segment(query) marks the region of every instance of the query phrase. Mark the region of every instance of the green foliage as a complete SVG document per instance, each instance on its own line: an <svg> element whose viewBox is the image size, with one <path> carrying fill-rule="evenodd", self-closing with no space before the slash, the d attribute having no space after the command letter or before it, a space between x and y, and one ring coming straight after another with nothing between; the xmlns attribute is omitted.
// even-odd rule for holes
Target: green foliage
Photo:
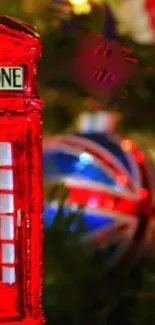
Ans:
<svg viewBox="0 0 155 325"><path fill-rule="evenodd" d="M80 207L75 213L70 207L68 214L64 214L64 206L67 202L67 191L63 186L59 187L55 186L48 194L48 199L59 197L59 206L57 214L51 227L45 230L44 261L44 267L45 271L44 282L44 308L49 324L59 325L61 321L62 325L83 325L87 324L96 325L141 325L146 324L147 316L153 323L154 311L154 266L149 262L144 260L138 263L130 273L126 272L129 265L128 258L111 271L106 270L106 263L104 257L104 250L101 257L97 248L92 242L81 242L81 236L85 230L85 225L83 217L83 211L84 207ZM70 230L72 225L77 225L73 232Z"/></svg>
<svg viewBox="0 0 155 325"><path fill-rule="evenodd" d="M44 304L49 322L58 324L62 321L70 325L89 324L100 324L101 320L107 319L110 311L116 303L116 296L110 299L111 295L110 286L106 284L104 263L101 265L96 258L96 247L91 243L79 241L85 228L83 217L83 207L79 207L75 214L71 209L66 216L63 211L64 203L67 197L66 189L62 187L61 190L61 196L56 187L54 190L54 196L60 195L58 196L62 198L59 201L59 208L57 214L51 227L45 231L44 260L45 275L44 280ZM71 225L76 225L76 229L71 231ZM51 199L51 193L49 195Z"/></svg>
<svg viewBox="0 0 155 325"><path fill-rule="evenodd" d="M131 321L132 325L144 325L146 324L153 325L155 320L155 259L151 256L152 257L148 258L147 263L142 267L141 274L141 282L139 288L136 290L132 292L132 296L134 296L135 302L131 309Z"/></svg>
<svg viewBox="0 0 155 325"><path fill-rule="evenodd" d="M123 121L122 126L124 130L148 131L153 132L155 131L155 127L154 122L155 112L154 108L155 104L154 90L155 84L155 68L154 57L155 53L154 50L154 46L147 46L139 45L128 39L123 38L121 41L124 45L128 46L133 49L133 56L137 58L138 60L137 70L134 76L133 80L131 80L129 85L126 88L128 92L126 99L120 101L119 106L123 116Z"/></svg>
<svg viewBox="0 0 155 325"><path fill-rule="evenodd" d="M0 1L0 15L8 15L16 17L18 17L18 18L22 16L22 14L21 5L17 4L17 0L8 0L4 1Z"/></svg>
<svg viewBox="0 0 155 325"><path fill-rule="evenodd" d="M65 189L63 187L62 192L61 200L59 200L59 208L52 227L48 230L46 230L45 237L45 290L45 300L44 302L47 310L51 309L53 313L52 318L55 314L56 319L61 317L67 317L67 323L72 324L79 324L79 319L81 311L81 307L84 302L83 299L83 291L86 286L85 280L87 283L89 277L90 279L93 270L90 261L94 249L89 245L82 245L79 241L80 234L84 228L82 213L82 207L75 213L71 211L67 216L64 216L63 209L64 202L67 194ZM70 231L70 226L76 222L76 229L74 232Z"/></svg>

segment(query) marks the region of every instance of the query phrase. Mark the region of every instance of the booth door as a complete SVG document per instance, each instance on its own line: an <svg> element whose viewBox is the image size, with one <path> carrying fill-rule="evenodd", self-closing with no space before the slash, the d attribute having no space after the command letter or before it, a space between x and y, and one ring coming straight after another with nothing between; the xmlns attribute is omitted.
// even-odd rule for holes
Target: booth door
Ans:
<svg viewBox="0 0 155 325"><path fill-rule="evenodd" d="M1 141L1 133L0 135L0 324L3 318L10 317L15 317L19 316L18 305L19 307L19 289L20 291L19 283L17 280L18 269L20 266L21 261L19 259L16 253L16 248L18 244L17 229L20 224L18 224L19 212L15 207L15 197L17 194L14 188L14 174L13 157L12 148L13 144L5 141Z"/></svg>

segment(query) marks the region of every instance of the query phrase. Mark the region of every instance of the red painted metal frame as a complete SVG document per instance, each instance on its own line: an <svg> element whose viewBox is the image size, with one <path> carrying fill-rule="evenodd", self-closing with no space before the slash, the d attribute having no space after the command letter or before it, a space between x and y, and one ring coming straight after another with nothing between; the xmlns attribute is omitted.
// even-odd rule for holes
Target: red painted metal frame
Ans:
<svg viewBox="0 0 155 325"><path fill-rule="evenodd" d="M13 286L17 293L16 300L12 294L12 299L14 299L14 307L17 311L16 315L9 306L3 311L0 304L0 324L11 325L21 324L26 325L41 325L44 321L41 298L42 292L42 270L43 264L42 260L43 232L42 212L43 202L42 179L42 118L41 114L43 105L42 100L38 97L37 80L37 63L41 55L41 46L39 37L35 30L26 24L12 19L8 17L0 17L0 67L24 67L24 89L21 91L0 91L0 124L1 128L0 137L0 141L10 142L12 145L13 165L15 200L15 213L19 207L21 210L21 226L19 231L15 226L16 258L20 260L19 272L17 272L17 280L14 286L0 282L0 301L9 295Z"/></svg>

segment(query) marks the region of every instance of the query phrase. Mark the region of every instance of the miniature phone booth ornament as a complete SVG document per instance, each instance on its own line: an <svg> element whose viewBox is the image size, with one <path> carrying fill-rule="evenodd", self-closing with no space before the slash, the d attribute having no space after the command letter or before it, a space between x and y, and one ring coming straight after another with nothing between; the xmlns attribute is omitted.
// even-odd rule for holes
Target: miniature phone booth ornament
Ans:
<svg viewBox="0 0 155 325"><path fill-rule="evenodd" d="M106 265L112 267L120 261L130 252L131 262L144 251L144 247L146 247L150 238L148 231L153 209L152 193L155 188L155 184L151 175L151 168L147 164L147 158L137 147L131 140L123 140L114 136L114 131L118 119L117 115L106 112L94 112L94 113L85 114L80 121L78 134L69 134L44 140L44 151L43 155L44 165L45 185L47 188L54 183L64 183L69 191L69 202L66 201L65 214L67 211L67 205L71 204L74 208L80 205L84 205L84 219L87 231L83 234L82 238L93 241L104 260L105 252L107 258ZM52 222L57 210L56 202L52 202L49 206L45 206L44 217L45 226L49 226ZM107 249L109 253L107 257Z"/></svg>
<svg viewBox="0 0 155 325"><path fill-rule="evenodd" d="M41 55L41 45L37 31L27 24L8 17L1 17L0 20L0 324L11 325L9 324L39 325L43 324L44 320L42 309L42 273L43 262L42 257L43 237L42 214L43 195L42 186L42 110L43 104L38 95L36 76L37 70L37 64Z"/></svg>

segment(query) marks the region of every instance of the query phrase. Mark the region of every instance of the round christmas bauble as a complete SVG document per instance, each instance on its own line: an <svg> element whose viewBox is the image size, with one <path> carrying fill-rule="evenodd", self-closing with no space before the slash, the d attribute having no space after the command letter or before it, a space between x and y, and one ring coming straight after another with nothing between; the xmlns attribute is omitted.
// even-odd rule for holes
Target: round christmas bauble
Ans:
<svg viewBox="0 0 155 325"><path fill-rule="evenodd" d="M113 265L115 262L120 260L128 251L132 247L134 253L140 250L143 250L150 237L148 230L150 221L153 214L153 203L152 194L155 188L151 171L152 166L150 166L146 157L131 140L120 139L111 134L115 124L112 115L100 113L93 115L90 114L84 117L80 124L81 128L80 132L76 134L69 134L51 138L44 139L44 170L45 184L48 185L64 183L68 190L68 203L74 207L84 204L84 218L87 228L86 232L82 236L81 240L92 240L100 250L105 247L110 249L109 264ZM57 211L57 204L51 203L45 210L44 216L45 226L50 225Z"/></svg>
<svg viewBox="0 0 155 325"><path fill-rule="evenodd" d="M133 53L133 49L127 48L121 44L117 41L108 39L102 35L98 34L90 34L86 33L83 37L79 45L76 53L73 58L71 62L70 70L71 70L75 81L80 89L87 94L94 97L102 104L106 105L110 102L112 98L120 97L124 87L133 76L138 62L137 58L131 58L129 54Z"/></svg>

